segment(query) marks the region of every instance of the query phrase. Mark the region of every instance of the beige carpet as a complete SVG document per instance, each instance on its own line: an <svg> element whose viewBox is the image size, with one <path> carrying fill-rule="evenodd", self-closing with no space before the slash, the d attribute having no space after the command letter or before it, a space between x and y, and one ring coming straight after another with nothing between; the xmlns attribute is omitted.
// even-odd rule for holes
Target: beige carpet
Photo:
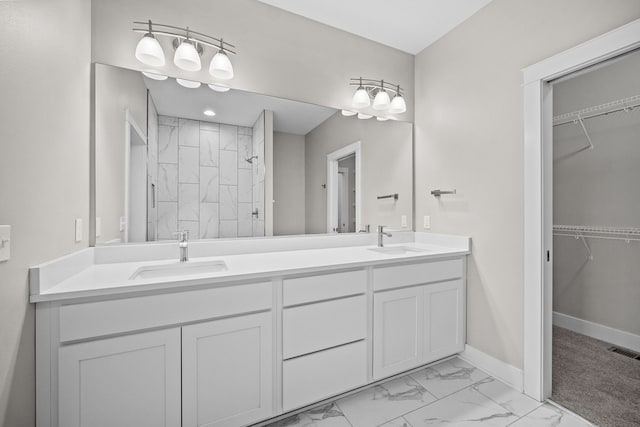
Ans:
<svg viewBox="0 0 640 427"><path fill-rule="evenodd" d="M640 360L636 360L608 351L610 344L554 326L553 331L553 374L552 399L600 427L640 427Z"/></svg>

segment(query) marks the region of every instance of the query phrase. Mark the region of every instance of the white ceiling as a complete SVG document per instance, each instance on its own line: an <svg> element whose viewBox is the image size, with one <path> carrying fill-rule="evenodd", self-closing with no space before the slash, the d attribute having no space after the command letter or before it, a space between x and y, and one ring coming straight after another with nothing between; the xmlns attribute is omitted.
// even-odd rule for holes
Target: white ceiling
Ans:
<svg viewBox="0 0 640 427"><path fill-rule="evenodd" d="M144 77L145 83L149 90L159 114L168 116L248 127L253 125L263 110L271 110L274 114L274 131L289 133L299 135L305 135L335 113L336 109L296 101L232 89L223 93L213 91L208 86L203 84L200 88L194 89L183 88L172 78L162 81L157 81ZM217 114L213 117L209 117L202 114L205 109L212 109Z"/></svg>
<svg viewBox="0 0 640 427"><path fill-rule="evenodd" d="M260 1L319 22L404 51L415 55L454 28L490 2L490 0L351 0L258 0Z"/></svg>

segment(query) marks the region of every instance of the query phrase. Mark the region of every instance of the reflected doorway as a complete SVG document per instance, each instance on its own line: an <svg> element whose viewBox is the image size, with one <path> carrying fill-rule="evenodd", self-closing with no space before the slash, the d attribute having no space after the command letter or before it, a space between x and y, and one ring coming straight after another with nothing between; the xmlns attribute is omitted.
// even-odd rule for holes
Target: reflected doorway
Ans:
<svg viewBox="0 0 640 427"><path fill-rule="evenodd" d="M327 155L327 232L332 233L344 233L355 232L360 229L360 204L361 194L360 142L358 141L331 153Z"/></svg>

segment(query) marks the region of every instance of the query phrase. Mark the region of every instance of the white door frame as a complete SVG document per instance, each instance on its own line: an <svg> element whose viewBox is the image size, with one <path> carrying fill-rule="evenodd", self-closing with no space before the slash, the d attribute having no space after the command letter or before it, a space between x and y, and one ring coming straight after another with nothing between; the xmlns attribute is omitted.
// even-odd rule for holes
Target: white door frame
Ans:
<svg viewBox="0 0 640 427"><path fill-rule="evenodd" d="M130 174L131 154L131 132L135 131L143 142L147 145L147 138L145 133L135 120L129 109L125 109L125 121L124 126L125 130L124 147L124 171L125 175L124 184L124 211L123 215L124 219L122 240L123 244L129 242L130 213L130 186L131 178Z"/></svg>
<svg viewBox="0 0 640 427"><path fill-rule="evenodd" d="M356 232L361 229L361 197L362 193L361 188L361 141L357 141L331 153L327 154L327 233L333 233L338 226L338 181L337 177L338 171L338 161L343 158L351 154L355 154L355 188L356 192L355 197L355 212Z"/></svg>
<svg viewBox="0 0 640 427"><path fill-rule="evenodd" d="M339 207L338 212L339 222L338 222L341 234L345 232L342 226L343 221L347 226L347 233L349 226L349 174L348 176L349 169L344 167L338 167L339 177ZM342 193L342 197L340 197L340 193ZM342 177L340 180L340 176Z"/></svg>
<svg viewBox="0 0 640 427"><path fill-rule="evenodd" d="M542 402L551 395L552 283L552 202L552 87L550 81L636 49L640 47L640 19L523 69L524 88L524 305L524 393Z"/></svg>

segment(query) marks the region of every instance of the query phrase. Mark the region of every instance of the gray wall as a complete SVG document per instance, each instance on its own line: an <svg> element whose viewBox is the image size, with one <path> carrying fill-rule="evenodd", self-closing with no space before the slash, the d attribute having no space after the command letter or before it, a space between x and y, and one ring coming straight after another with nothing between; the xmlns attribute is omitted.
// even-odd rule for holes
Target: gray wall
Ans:
<svg viewBox="0 0 640 427"><path fill-rule="evenodd" d="M406 89L407 113L400 115L401 120L413 121L413 55L388 47L253 0L189 0L177 2L170 0L92 0L92 61L141 70L144 66L132 55L140 35L131 31L132 22L149 19L162 23L183 26L224 39L237 46L238 55L231 57L236 75L231 84L234 88L339 108L349 107L354 89L348 85L350 78L361 76L393 82ZM213 55L211 48L203 57L203 69L196 73L179 70L169 58L164 69L170 75L208 82L212 81L208 71L208 63ZM168 42L162 41L165 53L172 51Z"/></svg>
<svg viewBox="0 0 640 427"><path fill-rule="evenodd" d="M327 190L321 186L327 183L327 166L326 155L357 141L361 141L362 227L369 223L373 229L378 225L386 225L393 229L401 229L401 216L406 214L410 230L412 219L412 127L410 123L392 121L380 122L374 119L360 120L355 117L344 117L339 111L306 135L305 163L306 173L306 233L326 233L326 206ZM399 193L399 199L396 203L391 200L376 200L377 195Z"/></svg>
<svg viewBox="0 0 640 427"><path fill-rule="evenodd" d="M275 235L305 234L305 136L279 132L274 132L273 139L273 165L274 197L275 203L273 204L274 214L273 229Z"/></svg>
<svg viewBox="0 0 640 427"><path fill-rule="evenodd" d="M494 0L476 14L416 56L415 182L417 231L422 231L423 215L431 215L431 231L467 235L473 237L473 252L468 265L467 341L472 346L514 366L522 368L523 328L523 97L521 69L640 17L640 2L633 0L602 1L598 0ZM429 195L429 191L437 188L458 190L458 194L437 199Z"/></svg>
<svg viewBox="0 0 640 427"><path fill-rule="evenodd" d="M595 147L590 150L582 150L588 143L579 123L554 127L554 224L603 226L640 228L640 194L637 187L640 182L640 108L632 112L614 114L584 121ZM594 258L590 261L582 242L571 237L554 236L554 311L640 335L640 262L640 243L598 239L587 239ZM554 85L554 115L567 113L640 94L640 51L607 66Z"/></svg>
<svg viewBox="0 0 640 427"><path fill-rule="evenodd" d="M142 76L139 72L96 64L95 69L95 144L96 162L95 169L96 191L96 216L102 219L102 235L96 238L96 244L123 238L120 229L120 217L125 215L124 208L124 185L125 174L124 167L125 145L125 110L128 109L133 119L143 132L147 132L147 90Z"/></svg>
<svg viewBox="0 0 640 427"><path fill-rule="evenodd" d="M80 0L29 1L0 1L0 49L3 59L0 68L0 118L0 224L12 224L11 259L0 264L0 425L11 427L33 426L35 422L34 306L28 303L28 267L83 248L87 246L89 211L89 179L90 35L90 2ZM82 218L84 239L77 244L74 240L74 218Z"/></svg>

